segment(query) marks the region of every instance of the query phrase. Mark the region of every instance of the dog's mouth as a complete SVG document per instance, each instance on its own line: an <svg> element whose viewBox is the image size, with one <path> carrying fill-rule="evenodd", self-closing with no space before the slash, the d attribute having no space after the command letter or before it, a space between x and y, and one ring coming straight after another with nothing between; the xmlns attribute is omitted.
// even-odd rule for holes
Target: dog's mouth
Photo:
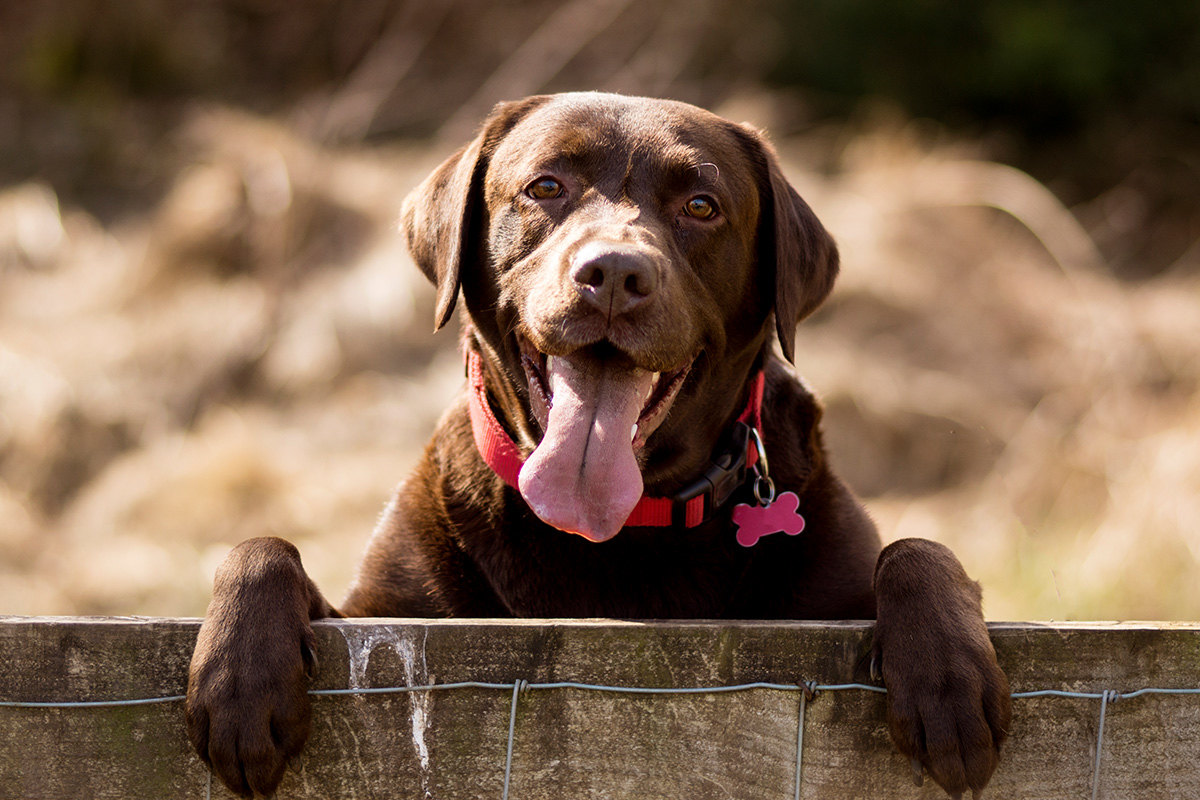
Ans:
<svg viewBox="0 0 1200 800"><path fill-rule="evenodd" d="M649 372L649 384L642 396L642 404L635 423L630 428L630 443L634 451L640 450L650 436L665 420L694 362L690 361L672 372ZM523 337L518 337L521 353L521 362L528 382L531 410L543 433L547 430L550 411L553 404L555 381L562 374L564 359L569 361L573 356L551 356L537 350L533 344ZM647 371L630 366L630 370L639 383L644 382ZM593 355L593 360L602 360Z"/></svg>
<svg viewBox="0 0 1200 800"><path fill-rule="evenodd" d="M605 344L587 346L569 355L553 356L543 353L524 337L518 337L522 364L528 381L531 409L544 434L540 443L521 469L518 484L523 497L537 516L548 524L595 541L606 541L618 532L642 495L642 478L635 454L666 418L690 370L692 361L673 371L656 372L638 367L625 355Z"/></svg>

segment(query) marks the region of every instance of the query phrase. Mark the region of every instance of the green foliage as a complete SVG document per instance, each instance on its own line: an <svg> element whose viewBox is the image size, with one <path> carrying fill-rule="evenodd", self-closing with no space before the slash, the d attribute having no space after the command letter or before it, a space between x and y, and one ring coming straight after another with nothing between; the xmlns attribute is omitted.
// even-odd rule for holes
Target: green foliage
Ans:
<svg viewBox="0 0 1200 800"><path fill-rule="evenodd" d="M1144 4L1101 0L861 0L776 0L773 8L785 41L770 73L771 82L814 90L826 112L844 112L865 96L885 97L913 113L963 125L1003 123L1031 135L1070 133L1102 117L1135 115L1200 123L1200 4L1193 0L1164 0Z"/></svg>

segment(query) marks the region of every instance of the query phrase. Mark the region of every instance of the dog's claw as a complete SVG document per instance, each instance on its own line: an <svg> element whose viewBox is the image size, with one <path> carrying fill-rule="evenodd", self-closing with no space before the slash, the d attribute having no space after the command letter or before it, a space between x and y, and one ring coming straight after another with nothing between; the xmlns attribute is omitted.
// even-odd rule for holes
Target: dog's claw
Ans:
<svg viewBox="0 0 1200 800"><path fill-rule="evenodd" d="M923 785L924 781L924 775L923 766L918 758L914 757L910 759L910 763L914 785L919 787Z"/></svg>
<svg viewBox="0 0 1200 800"><path fill-rule="evenodd" d="M870 677L874 681L878 681L882 680L882 675L878 660L879 657L877 652L873 652L870 659L869 668Z"/></svg>
<svg viewBox="0 0 1200 800"><path fill-rule="evenodd" d="M913 786L924 786L925 782L925 770L924 766L920 765L920 759L915 757L907 760L912 769L912 778Z"/></svg>

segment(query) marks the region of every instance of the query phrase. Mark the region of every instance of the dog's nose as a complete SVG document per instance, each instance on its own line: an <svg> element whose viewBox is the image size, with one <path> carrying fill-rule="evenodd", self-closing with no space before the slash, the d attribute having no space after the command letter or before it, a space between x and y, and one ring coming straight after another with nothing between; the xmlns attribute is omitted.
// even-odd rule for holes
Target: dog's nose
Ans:
<svg viewBox="0 0 1200 800"><path fill-rule="evenodd" d="M659 282L658 273L654 263L644 252L628 246L599 243L589 243L580 248L572 259L571 276L577 291L591 304L611 317L627 312L643 302L657 291Z"/></svg>

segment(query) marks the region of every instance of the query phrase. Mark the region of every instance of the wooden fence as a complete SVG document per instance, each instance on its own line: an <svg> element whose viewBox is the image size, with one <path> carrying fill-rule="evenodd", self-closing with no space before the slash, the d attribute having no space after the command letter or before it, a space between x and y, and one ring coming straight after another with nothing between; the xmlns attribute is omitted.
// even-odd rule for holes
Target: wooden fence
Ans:
<svg viewBox="0 0 1200 800"><path fill-rule="evenodd" d="M864 661L872 627L866 623L362 620L318 623L320 668L313 690L438 685L434 690L315 697L313 737L279 790L278 798L432 798L440 800L587 798L788 800L797 796L797 744L802 743L798 796L831 800L945 797L929 781L919 789L887 736L883 694L864 688L826 688L801 706L800 682L835 685L869 682ZM0 617L0 800L44 798L229 798L189 749L180 699L137 705L79 706L100 701L176 698L183 693L198 621L173 619ZM1016 697L1012 735L987 795L995 799L1200 798L1200 648L1200 624L995 623L990 631ZM760 682L775 685L729 692L643 694L637 688L704 689ZM1047 690L1067 693L1029 697L1022 694ZM1172 692L1128 694L1146 688Z"/></svg>

